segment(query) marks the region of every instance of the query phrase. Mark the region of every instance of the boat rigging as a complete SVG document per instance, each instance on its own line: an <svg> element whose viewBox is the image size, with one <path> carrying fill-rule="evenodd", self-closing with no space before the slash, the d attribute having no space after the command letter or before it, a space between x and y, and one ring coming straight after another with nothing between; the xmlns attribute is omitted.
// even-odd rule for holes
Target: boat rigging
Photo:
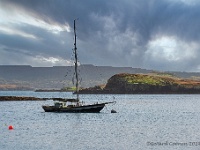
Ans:
<svg viewBox="0 0 200 150"><path fill-rule="evenodd" d="M103 109L105 105L110 103L114 103L116 102L111 102L97 103L99 102L92 104L86 105L81 102L80 103L79 92L79 86L78 69L78 63L77 50L76 41L77 43L76 37L77 39L76 30L76 20L74 20L74 49L75 59L74 64L75 72L76 88L75 92L76 94L76 98L74 99L53 98L54 101L56 101L53 106L43 105L42 108L43 108L45 112L58 112L75 113L98 113ZM71 104L68 104L69 103Z"/></svg>

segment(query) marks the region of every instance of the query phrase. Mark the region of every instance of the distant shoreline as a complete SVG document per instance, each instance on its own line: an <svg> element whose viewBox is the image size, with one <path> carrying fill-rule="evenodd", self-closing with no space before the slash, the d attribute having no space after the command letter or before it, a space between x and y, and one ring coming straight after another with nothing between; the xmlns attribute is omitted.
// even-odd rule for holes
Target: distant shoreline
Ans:
<svg viewBox="0 0 200 150"><path fill-rule="evenodd" d="M75 92L72 90L63 90L49 89L38 89L34 91L37 92Z"/></svg>
<svg viewBox="0 0 200 150"><path fill-rule="evenodd" d="M13 101L43 101L50 100L59 99L57 98L41 98L35 97L21 96L0 96L0 102ZM173 95L174 93L172 94L161 94L164 95ZM180 94L180 95L187 94L189 93L182 93L184 94ZM136 94L137 93L133 94L132 95L138 95ZM139 94L142 95L147 95L145 94ZM150 94L153 95L158 95L156 94ZM116 95L120 95L118 94L113 94ZM127 94L130 96L131 94ZM189 95L193 95L195 94L191 94ZM91 95L93 95L92 93Z"/></svg>

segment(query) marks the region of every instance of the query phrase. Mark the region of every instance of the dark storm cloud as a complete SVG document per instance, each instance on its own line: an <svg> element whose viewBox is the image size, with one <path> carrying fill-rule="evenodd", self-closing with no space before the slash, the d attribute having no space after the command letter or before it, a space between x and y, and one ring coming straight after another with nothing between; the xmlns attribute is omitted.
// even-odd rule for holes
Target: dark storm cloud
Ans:
<svg viewBox="0 0 200 150"><path fill-rule="evenodd" d="M45 21L50 24L56 24L63 25L67 23L73 28L73 21L75 18L79 18L77 25L79 43L78 41L79 54L83 63L92 63L98 65L133 66L131 67L148 67L152 69L164 69L170 70L170 68L174 70L190 70L192 64L193 70L197 69L200 62L195 56L200 56L200 46L198 45L200 38L199 30L200 22L200 3L198 2L194 5L187 4L180 0L114 0L103 0L99 1L89 0L42 0L1 0L5 6L10 5L13 7L26 11L27 13ZM169 37L175 37L178 41L180 40L193 46L193 42L197 45L191 53L191 58L184 59L185 57L168 61L165 57L158 57L152 54L148 43L164 36ZM23 48L28 49L30 43L32 50L51 55L58 55L63 56L64 50L65 50L64 46L73 47L69 44L60 46L59 39L44 30L36 29L32 26L27 27L22 27L25 31L43 39L39 41L30 41L23 45ZM55 51L55 47L62 50L58 51ZM165 51L161 46L160 50ZM35 42L39 45L35 46L34 42ZM177 51L181 54L181 49ZM65 38L63 34L62 38Z"/></svg>
<svg viewBox="0 0 200 150"><path fill-rule="evenodd" d="M7 0L3 2L8 3L20 8L20 9L24 9L27 10L27 13L33 14L37 17L45 21L50 23L54 23L54 22L62 24L66 23L66 22L70 24L71 27L73 27L73 20L77 18L81 19L80 20L79 24L80 22L79 28L82 33L87 33L90 31L95 31L101 28L99 23L98 22L94 22L90 17L91 13L93 13L103 15L107 15L112 8L110 7L109 2L101 1L95 2L97 1L89 0L85 1L77 0L79 1L69 0L57 0L59 1L51 0L46 1L36 0L33 1L29 0Z"/></svg>
<svg viewBox="0 0 200 150"><path fill-rule="evenodd" d="M60 46L56 48L60 50L60 52L64 52L66 45L64 45L60 44L61 39L53 34L52 33L40 28L33 26L29 25L27 26L22 26L24 27L18 26L20 27L15 26L15 29L22 30L29 34L34 36L36 37L35 39L24 37L23 36L6 34L1 33L0 35L0 39L1 45L5 46L3 47L8 47L14 50L16 49L17 50L27 51L27 54L34 55L38 53L47 53L50 55L56 55L56 51L55 46Z"/></svg>

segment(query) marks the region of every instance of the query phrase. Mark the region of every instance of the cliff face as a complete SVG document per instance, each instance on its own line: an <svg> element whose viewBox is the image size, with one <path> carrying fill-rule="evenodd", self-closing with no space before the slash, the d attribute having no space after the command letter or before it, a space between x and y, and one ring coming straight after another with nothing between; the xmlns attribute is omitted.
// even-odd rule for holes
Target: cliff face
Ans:
<svg viewBox="0 0 200 150"><path fill-rule="evenodd" d="M85 94L83 93L104 94L153 94L195 94L199 93L200 95L200 81L182 79L174 77L167 75L146 74L116 74L110 78L105 86L96 86L92 88L83 89L79 92Z"/></svg>

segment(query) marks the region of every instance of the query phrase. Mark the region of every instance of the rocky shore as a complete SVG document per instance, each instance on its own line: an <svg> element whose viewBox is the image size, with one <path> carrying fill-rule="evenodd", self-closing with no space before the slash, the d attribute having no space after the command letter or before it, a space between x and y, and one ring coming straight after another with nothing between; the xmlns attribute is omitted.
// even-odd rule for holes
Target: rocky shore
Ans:
<svg viewBox="0 0 200 150"><path fill-rule="evenodd" d="M49 98L42 98L32 97L18 96L0 96L0 101L39 101L46 100Z"/></svg>

